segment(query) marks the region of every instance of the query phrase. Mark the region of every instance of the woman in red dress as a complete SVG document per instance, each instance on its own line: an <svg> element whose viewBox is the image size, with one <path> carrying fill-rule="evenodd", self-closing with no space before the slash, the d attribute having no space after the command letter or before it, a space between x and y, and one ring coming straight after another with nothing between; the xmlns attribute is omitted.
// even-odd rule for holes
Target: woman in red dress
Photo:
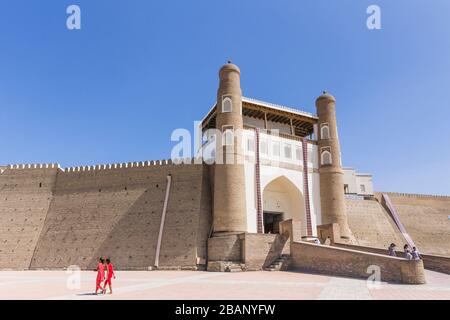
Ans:
<svg viewBox="0 0 450 320"><path fill-rule="evenodd" d="M97 271L96 286L95 294L97 294L99 288L102 293L103 291L102 285L101 285L105 278L104 260L103 258L99 258L99 262L95 271Z"/></svg>
<svg viewBox="0 0 450 320"><path fill-rule="evenodd" d="M112 283L111 279L113 278L115 279L116 277L114 273L114 269L110 259L108 257L106 260L106 267L107 273L106 280L104 284L103 292L105 295L106 291L106 286L109 285L110 294L112 294Z"/></svg>

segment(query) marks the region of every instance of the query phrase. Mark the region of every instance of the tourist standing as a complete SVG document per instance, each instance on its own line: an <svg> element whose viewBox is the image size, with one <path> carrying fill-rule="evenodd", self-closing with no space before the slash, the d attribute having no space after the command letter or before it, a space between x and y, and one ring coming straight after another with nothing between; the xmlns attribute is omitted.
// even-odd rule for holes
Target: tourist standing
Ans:
<svg viewBox="0 0 450 320"><path fill-rule="evenodd" d="M392 242L388 248L389 257L390 256L394 256L395 258L396 254L396 245L393 243Z"/></svg>
<svg viewBox="0 0 450 320"><path fill-rule="evenodd" d="M413 259L416 260L420 260L421 258L419 253L416 247L413 247L411 254Z"/></svg>
<svg viewBox="0 0 450 320"><path fill-rule="evenodd" d="M409 246L410 245L406 244L404 246L404 255L405 259L410 260L412 260L413 257L412 257Z"/></svg>

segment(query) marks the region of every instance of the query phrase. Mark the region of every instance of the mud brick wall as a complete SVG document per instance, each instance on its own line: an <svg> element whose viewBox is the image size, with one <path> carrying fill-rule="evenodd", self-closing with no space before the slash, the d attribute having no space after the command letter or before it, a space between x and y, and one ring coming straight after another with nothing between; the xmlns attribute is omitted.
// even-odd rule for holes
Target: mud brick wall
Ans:
<svg viewBox="0 0 450 320"><path fill-rule="evenodd" d="M49 165L15 166L3 167L0 176L0 269L28 269L41 231L43 227L49 206L51 201L57 173L60 169L55 165Z"/></svg>
<svg viewBox="0 0 450 320"><path fill-rule="evenodd" d="M274 261L280 257L282 253L289 253L289 245L288 238L279 234L268 234L246 233L240 236L243 240L243 259L247 270L261 270L269 265Z"/></svg>
<svg viewBox="0 0 450 320"><path fill-rule="evenodd" d="M450 274L450 257L448 257L433 255L422 254L421 256L423 260L426 269L432 270L443 273Z"/></svg>
<svg viewBox="0 0 450 320"><path fill-rule="evenodd" d="M215 236L208 239L208 261L230 261L241 262L242 258L242 240L239 234L224 234L226 235Z"/></svg>
<svg viewBox="0 0 450 320"><path fill-rule="evenodd" d="M406 241L403 237L389 214L380 203L374 200L360 200L346 199L346 207L349 226L355 238L358 245L379 248L387 248L390 243L394 243L401 247Z"/></svg>
<svg viewBox="0 0 450 320"><path fill-rule="evenodd" d="M111 257L117 269L146 269L154 264L158 236L167 184L167 175L172 174L172 180L161 247L159 263L161 268L178 268L194 269L205 263L207 238L211 223L211 190L208 167L201 165L177 165L160 162L134 163L60 169L57 165L21 166L2 168L0 178L0 268L19 269L56 269L77 265L84 269L93 269L99 256Z"/></svg>

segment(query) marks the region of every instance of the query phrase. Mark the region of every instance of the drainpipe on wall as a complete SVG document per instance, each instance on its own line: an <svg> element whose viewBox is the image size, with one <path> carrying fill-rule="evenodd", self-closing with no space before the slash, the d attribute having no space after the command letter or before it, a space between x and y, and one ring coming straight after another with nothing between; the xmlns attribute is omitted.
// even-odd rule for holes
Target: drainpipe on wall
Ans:
<svg viewBox="0 0 450 320"><path fill-rule="evenodd" d="M303 162L303 177L304 195L305 203L306 217L307 231L307 235L308 237L312 237L312 224L311 219L310 196L309 190L308 171L308 154L307 150L308 146L307 142L306 137L303 137L302 140Z"/></svg>
<svg viewBox="0 0 450 320"><path fill-rule="evenodd" d="M260 135L259 128L255 128L255 132L255 176L256 189L257 221L257 233L264 233L263 217L262 198L261 188L260 169Z"/></svg>
<svg viewBox="0 0 450 320"><path fill-rule="evenodd" d="M167 177L167 182L166 191L163 209L161 220L160 228L158 238L156 251L155 258L154 266L157 268L159 267L159 261L160 251L162 239L165 220L168 202L170 191L172 177L170 173Z"/></svg>

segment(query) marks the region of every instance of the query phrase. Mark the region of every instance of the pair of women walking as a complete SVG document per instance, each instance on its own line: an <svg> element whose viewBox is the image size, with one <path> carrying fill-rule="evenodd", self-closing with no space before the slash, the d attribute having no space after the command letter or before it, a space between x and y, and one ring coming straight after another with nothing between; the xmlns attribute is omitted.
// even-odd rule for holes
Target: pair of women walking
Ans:
<svg viewBox="0 0 450 320"><path fill-rule="evenodd" d="M106 260L102 258L99 258L99 261L97 267L95 271L97 272L96 285L95 294L98 294L98 290L100 290L100 293L105 294L106 292L106 288L107 284L109 286L110 294L112 294L112 278L116 278L114 273L114 269L110 259L108 257ZM102 288L102 284L103 282L103 286Z"/></svg>

